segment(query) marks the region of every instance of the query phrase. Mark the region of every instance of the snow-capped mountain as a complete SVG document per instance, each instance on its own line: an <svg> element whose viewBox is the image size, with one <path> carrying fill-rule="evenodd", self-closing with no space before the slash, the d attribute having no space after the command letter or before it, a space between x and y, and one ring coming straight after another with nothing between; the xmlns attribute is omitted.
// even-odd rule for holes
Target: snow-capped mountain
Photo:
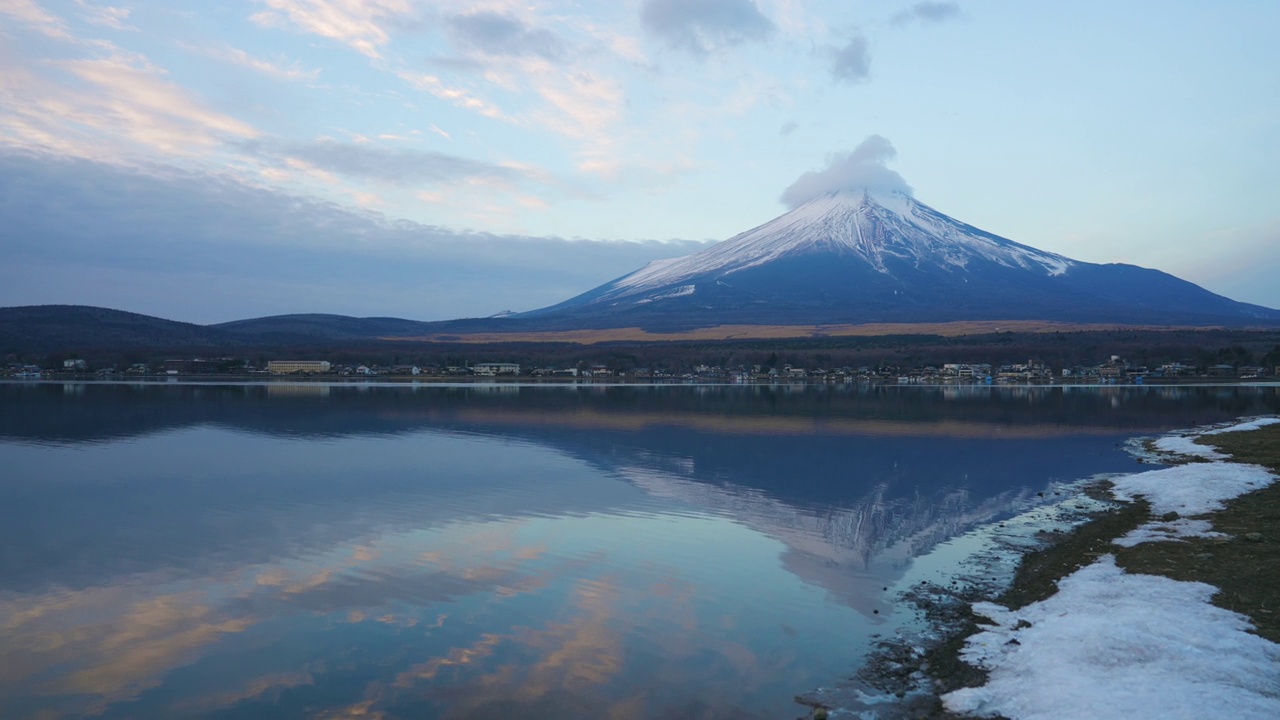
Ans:
<svg viewBox="0 0 1280 720"><path fill-rule="evenodd" d="M558 305L515 316L591 326L680 326L726 324L808 324L1020 319L1156 324L1225 325L1269 324L1280 320L1280 312L1230 300L1162 272L1130 265L1085 263L1023 245L959 222L902 193L861 191L828 194L814 199L765 224L687 257L659 261Z"/></svg>
<svg viewBox="0 0 1280 720"><path fill-rule="evenodd" d="M900 193L877 195L865 193L837 193L818 198L763 225L696 254L682 258L657 261L615 282L612 290L600 299L625 297L657 287L667 287L701 275L714 274L723 277L790 256L813 253L829 253L853 256L885 274L894 274L890 266L906 260L915 266L932 265L942 269L964 269L973 259L1059 275L1073 264L1069 259L1023 246L959 223Z"/></svg>

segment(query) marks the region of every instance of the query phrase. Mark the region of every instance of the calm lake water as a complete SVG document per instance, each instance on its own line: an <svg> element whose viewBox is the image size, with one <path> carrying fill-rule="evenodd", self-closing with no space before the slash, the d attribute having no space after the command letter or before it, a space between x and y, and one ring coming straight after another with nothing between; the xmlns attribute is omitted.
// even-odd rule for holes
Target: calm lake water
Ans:
<svg viewBox="0 0 1280 720"><path fill-rule="evenodd" d="M1129 437L1280 410L1276 387L1122 388L627 387L200 385L0 384L0 717L211 718L793 718L803 713L791 697L849 675L876 634L902 620L893 597L918 556L960 533L1026 509L1055 483L1139 467L1118 446Z"/></svg>

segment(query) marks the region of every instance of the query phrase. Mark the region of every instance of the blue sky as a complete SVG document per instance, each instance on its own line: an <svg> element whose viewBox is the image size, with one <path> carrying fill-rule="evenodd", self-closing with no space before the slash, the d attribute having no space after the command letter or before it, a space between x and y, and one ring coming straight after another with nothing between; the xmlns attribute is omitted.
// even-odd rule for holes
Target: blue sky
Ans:
<svg viewBox="0 0 1280 720"><path fill-rule="evenodd" d="M897 152L889 162L922 201L953 217L1023 243L1090 262L1130 262L1171 272L1236 299L1280 307L1280 51L1271 36L1280 19L1276 2L1053 3L707 0L420 2L409 0L263 0L223 3L0 0L0 296L0 304L87 303L200 322L309 311L440 319L549 305L661 257L681 255L760 224L787 210L781 195L797 178L878 134Z"/></svg>

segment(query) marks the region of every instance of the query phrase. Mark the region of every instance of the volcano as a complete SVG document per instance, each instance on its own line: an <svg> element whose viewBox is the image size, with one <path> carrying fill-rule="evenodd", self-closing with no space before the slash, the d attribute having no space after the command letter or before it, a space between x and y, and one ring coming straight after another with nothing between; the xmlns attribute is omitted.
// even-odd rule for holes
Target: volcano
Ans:
<svg viewBox="0 0 1280 720"><path fill-rule="evenodd" d="M1280 324L1280 311L1230 300L1166 273L1133 265L1086 263L1023 245L955 220L901 192L864 190L830 193L811 200L765 224L686 257L658 261L559 304L513 316L545 327L678 329L725 324L784 325L953 322L971 320L1034 320L1073 323L1110 323L1134 325L1247 326Z"/></svg>

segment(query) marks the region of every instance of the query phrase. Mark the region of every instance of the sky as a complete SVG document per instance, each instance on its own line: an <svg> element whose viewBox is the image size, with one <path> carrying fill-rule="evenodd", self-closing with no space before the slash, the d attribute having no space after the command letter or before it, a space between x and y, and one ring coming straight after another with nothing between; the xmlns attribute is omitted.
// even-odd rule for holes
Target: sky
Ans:
<svg viewBox="0 0 1280 720"><path fill-rule="evenodd" d="M90 304L203 323L299 311L436 320L533 309L566 299L660 258L684 255L766 222L812 194L855 181L840 167L862 157L940 212L1012 240L1088 262L1128 262L1169 272L1236 299L1280 308L1280 49L1273 37L1280 15L1277 2L1049 3L810 0L623 0L599 4L552 0L253 0L242 2L0 0L0 305Z"/></svg>

